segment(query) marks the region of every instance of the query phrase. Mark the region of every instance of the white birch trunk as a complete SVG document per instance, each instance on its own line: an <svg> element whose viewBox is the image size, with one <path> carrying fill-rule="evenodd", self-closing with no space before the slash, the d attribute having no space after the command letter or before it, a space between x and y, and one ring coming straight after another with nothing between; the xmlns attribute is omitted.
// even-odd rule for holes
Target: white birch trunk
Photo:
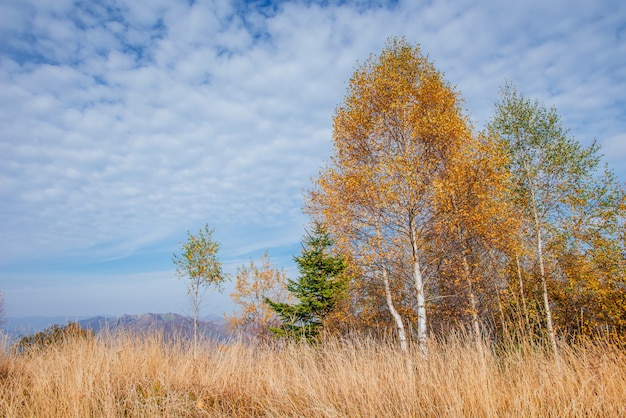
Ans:
<svg viewBox="0 0 626 418"><path fill-rule="evenodd" d="M546 325L553 353L556 357L558 355L558 351L555 334L552 321L551 308L549 302L549 298L547 288L547 280L545 271L542 238L541 223L538 212L535 195L533 188L531 186L530 191L532 200L533 218L534 216L536 237L537 252L539 263L542 287L543 299L546 318Z"/></svg>
<svg viewBox="0 0 626 418"><path fill-rule="evenodd" d="M382 246L382 235L378 226L376 228L377 237L379 240L378 248L379 254L379 259L382 270L382 275L386 299L387 307L395 322L401 349L404 353L408 353L408 348L405 328L401 317L394 305L389 281L388 272L385 263L384 252Z"/></svg>
<svg viewBox="0 0 626 418"><path fill-rule="evenodd" d="M526 302L524 289L523 278L518 254L516 256L517 272L519 281L520 291L520 295L522 303L522 308L524 312L524 316L526 323L526 330L529 331L530 329L530 324L529 315Z"/></svg>
<svg viewBox="0 0 626 418"><path fill-rule="evenodd" d="M419 349L424 357L428 356L427 324L425 301L424 283L418 254L419 254L414 230L412 224L410 235L413 253L413 276L416 293L417 309L417 321L418 341Z"/></svg>
<svg viewBox="0 0 626 418"><path fill-rule="evenodd" d="M468 289L468 296L472 320L472 325L475 343L481 363L482 369L484 371L486 370L485 365L485 360L483 346L482 336L478 317L476 297L473 288L473 283L471 278L469 264L465 255L463 255L463 266Z"/></svg>
<svg viewBox="0 0 626 418"><path fill-rule="evenodd" d="M392 297L388 276L387 269L383 266L382 274L386 298L387 305L390 312L396 324L401 350L405 353L408 353L408 348L405 329L402 318L395 308Z"/></svg>

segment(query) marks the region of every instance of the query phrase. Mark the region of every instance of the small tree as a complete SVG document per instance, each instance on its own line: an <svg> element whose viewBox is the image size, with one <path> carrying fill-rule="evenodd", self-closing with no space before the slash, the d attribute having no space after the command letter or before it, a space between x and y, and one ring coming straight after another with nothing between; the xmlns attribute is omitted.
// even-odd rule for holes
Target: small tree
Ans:
<svg viewBox="0 0 626 418"><path fill-rule="evenodd" d="M322 224L316 223L312 233L307 234L300 257L294 257L300 273L300 278L296 281L288 280L287 290L299 301L294 304L273 301L266 298L266 302L278 315L282 323L280 327L272 329L276 336L291 337L297 340L304 338L308 341L315 340L324 326L326 316L334 309L336 305L345 295L347 284L347 278L345 274L347 265L343 258L330 252L334 242Z"/></svg>
<svg viewBox="0 0 626 418"><path fill-rule="evenodd" d="M280 319L275 311L270 308L265 302L266 297L275 301L285 301L287 297L286 285L287 281L286 274L283 268L279 270L273 267L270 258L265 252L258 265L252 258L248 266L243 265L237 269L235 290L230 296L235 303L240 307L239 312L232 315L225 315L228 326L233 331L240 331L260 339L266 340L273 336L271 329L280 326Z"/></svg>
<svg viewBox="0 0 626 418"><path fill-rule="evenodd" d="M222 271L222 265L217 256L220 246L212 237L214 230L205 225L205 227L199 231L198 235L193 235L188 231L188 237L187 242L181 244L182 255L174 255L173 261L177 268L177 275L179 279L184 278L188 280L187 290L192 300L194 331L194 344L197 344L198 338L198 316L202 298L208 287L214 286L220 291L222 290L221 286L226 279Z"/></svg>

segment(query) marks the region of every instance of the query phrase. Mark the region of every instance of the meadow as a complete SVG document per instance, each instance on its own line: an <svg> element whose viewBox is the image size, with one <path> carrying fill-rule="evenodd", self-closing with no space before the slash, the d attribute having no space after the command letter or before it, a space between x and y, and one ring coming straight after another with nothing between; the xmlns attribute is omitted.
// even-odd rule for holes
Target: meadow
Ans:
<svg viewBox="0 0 626 418"><path fill-rule="evenodd" d="M304 344L254 344L238 341L225 344L206 340L194 347L182 341L166 341L157 335L118 334L93 338L80 338L23 353L8 349L0 353L0 417L230 417L234 416L315 417L626 417L626 355L623 349L607 343L582 343L575 346L561 345L558 359L553 357L547 348L529 342L479 347L469 338L459 335L440 341L431 340L428 362L415 348L406 356L394 342L360 337L330 340L316 346Z"/></svg>

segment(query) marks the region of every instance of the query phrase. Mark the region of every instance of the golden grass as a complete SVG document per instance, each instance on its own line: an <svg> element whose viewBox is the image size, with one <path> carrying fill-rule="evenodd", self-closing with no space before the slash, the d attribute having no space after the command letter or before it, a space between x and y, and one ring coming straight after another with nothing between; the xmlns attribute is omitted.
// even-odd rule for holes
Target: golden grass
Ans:
<svg viewBox="0 0 626 418"><path fill-rule="evenodd" d="M487 347L482 361L473 343L466 338L452 338L444 343L431 342L429 363L424 362L417 352L405 357L393 343L361 339L328 342L316 347L299 344L274 347L241 343L221 344L205 342L194 351L181 343L165 343L159 337L119 336L72 342L23 355L7 352L0 354L0 417L221 417L225 416L370 417L586 417L591 416L626 417L626 354L606 344L562 347L558 363L542 348L524 344L497 351Z"/></svg>

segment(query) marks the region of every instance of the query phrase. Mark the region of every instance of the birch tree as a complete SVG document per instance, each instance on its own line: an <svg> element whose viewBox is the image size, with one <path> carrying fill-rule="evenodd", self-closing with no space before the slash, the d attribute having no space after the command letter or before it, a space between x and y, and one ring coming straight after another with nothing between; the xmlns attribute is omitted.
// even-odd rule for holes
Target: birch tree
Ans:
<svg viewBox="0 0 626 418"><path fill-rule="evenodd" d="M574 193L565 201L568 206L567 216L553 235L549 250L553 255L559 285L553 289L552 297L555 302L555 310L565 337L571 339L579 335L592 336L600 332L623 340L626 333L626 240L626 191L610 170L605 170L580 182Z"/></svg>
<svg viewBox="0 0 626 418"><path fill-rule="evenodd" d="M497 136L487 130L464 144L438 186L446 193L437 193L435 224L436 236L431 241L431 252L438 261L439 286L445 296L440 303L450 315L448 320L459 321L468 316L477 345L482 342L481 321L481 312L493 312L500 305L499 288L504 286L501 263L516 245L512 237L519 223L513 214L510 199L510 176L506 151Z"/></svg>
<svg viewBox="0 0 626 418"><path fill-rule="evenodd" d="M514 202L522 219L522 230L520 235L535 247L533 256L539 277L546 329L554 355L558 353L551 294L559 294L556 290L550 291L577 277L579 282L584 275L571 269L564 269L567 250L577 248L578 253L591 255L601 240L595 240L596 246L580 238L584 236L602 238L604 243L619 242L619 221L624 218L624 191L612 178L610 172L601 173L598 169L600 160L599 147L594 143L586 148L567 134L555 109L548 109L536 101L532 101L521 94L511 85L507 83L502 90L500 99L496 104L496 112L489 126L505 141L510 157L510 168L513 180ZM623 277L623 271L619 273L620 257L619 250L612 252L619 277Z"/></svg>
<svg viewBox="0 0 626 418"><path fill-rule="evenodd" d="M458 94L421 52L419 47L408 44L405 40L391 39L380 55L371 57L354 72L343 103L335 112L333 136L334 151L329 164L320 174L310 195L306 210L322 218L352 262L357 264L360 276L383 287L388 311L393 318L402 350L407 350L406 326L398 308L399 295L393 292L393 280L412 282L417 322L417 340L422 353L427 355L427 321L424 267L424 251L434 212L435 194L447 192L434 186L449 168L455 154L463 142L471 140L471 132L461 110Z"/></svg>
<svg viewBox="0 0 626 418"><path fill-rule="evenodd" d="M205 225L196 236L187 231L187 241L181 244L181 255L174 254L173 261L176 266L176 271L178 278L187 280L187 292L191 299L193 311L194 344L197 345L198 337L198 320L202 299L206 291L210 287L214 287L221 291L221 286L227 277L222 271L222 265L217 255L221 245L212 238L214 230Z"/></svg>

